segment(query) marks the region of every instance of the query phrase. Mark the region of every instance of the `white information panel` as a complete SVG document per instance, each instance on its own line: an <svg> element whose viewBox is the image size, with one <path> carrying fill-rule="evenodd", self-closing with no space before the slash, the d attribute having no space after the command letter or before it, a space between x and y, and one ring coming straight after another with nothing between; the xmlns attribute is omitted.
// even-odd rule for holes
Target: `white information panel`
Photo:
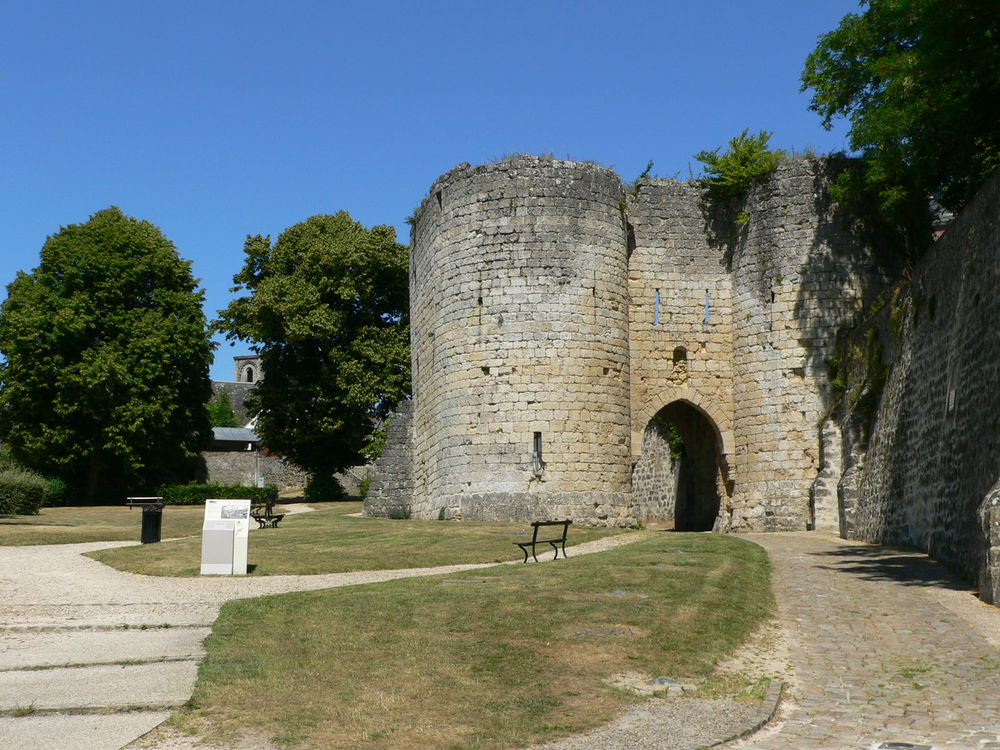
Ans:
<svg viewBox="0 0 1000 750"><path fill-rule="evenodd" d="M205 506L201 566L201 575L242 575L247 573L249 527L251 499L207 499Z"/></svg>

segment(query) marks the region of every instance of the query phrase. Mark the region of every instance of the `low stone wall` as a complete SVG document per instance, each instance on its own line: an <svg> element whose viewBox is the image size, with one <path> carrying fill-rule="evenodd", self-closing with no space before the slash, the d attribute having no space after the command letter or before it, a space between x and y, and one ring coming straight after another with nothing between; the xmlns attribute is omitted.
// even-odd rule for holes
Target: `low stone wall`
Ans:
<svg viewBox="0 0 1000 750"><path fill-rule="evenodd" d="M371 484L364 502L364 514L375 517L409 517L411 513L411 500L413 492L412 401L406 400L398 404L387 428L386 443L380 456L374 464Z"/></svg>
<svg viewBox="0 0 1000 750"><path fill-rule="evenodd" d="M263 454L256 451L208 451L201 453L207 474L206 479L209 483L228 484L239 484L247 486L254 486L258 478L262 478L265 484L273 484L279 487L279 492L303 488L308 480L308 474L292 464L276 456Z"/></svg>

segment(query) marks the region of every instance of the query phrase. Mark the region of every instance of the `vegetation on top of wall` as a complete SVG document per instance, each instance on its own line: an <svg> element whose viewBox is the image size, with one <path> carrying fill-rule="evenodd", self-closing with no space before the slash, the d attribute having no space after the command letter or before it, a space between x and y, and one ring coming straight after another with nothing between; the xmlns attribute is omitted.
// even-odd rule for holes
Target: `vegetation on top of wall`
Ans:
<svg viewBox="0 0 1000 750"><path fill-rule="evenodd" d="M625 184L625 188L628 194L634 198L638 197L642 181L649 178L654 164L653 160L649 160L646 166L639 176L633 180Z"/></svg>
<svg viewBox="0 0 1000 750"><path fill-rule="evenodd" d="M740 135L730 140L725 151L720 147L710 151L701 151L693 157L705 165L706 180L711 193L720 197L733 199L741 197L752 184L765 180L774 172L785 154L781 149L771 150L768 145L772 133L763 130L751 136L746 128Z"/></svg>
<svg viewBox="0 0 1000 750"><path fill-rule="evenodd" d="M707 200L703 204L710 244L723 249L723 259L726 265L730 266L738 243L748 230L752 218L743 205L748 190L752 185L763 182L771 176L785 155L781 149L771 150L768 145L771 133L767 131L761 131L751 136L746 128L740 135L730 140L725 151L720 147L710 151L701 151L693 157L705 165L705 183L708 188Z"/></svg>

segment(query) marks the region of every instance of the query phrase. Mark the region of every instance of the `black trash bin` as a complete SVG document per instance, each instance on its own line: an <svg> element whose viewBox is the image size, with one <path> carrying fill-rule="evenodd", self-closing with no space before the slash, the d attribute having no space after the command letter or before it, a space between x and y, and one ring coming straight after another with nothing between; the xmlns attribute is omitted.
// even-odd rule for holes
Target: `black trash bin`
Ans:
<svg viewBox="0 0 1000 750"><path fill-rule="evenodd" d="M153 504L142 508L142 520L141 541L143 544L161 542L162 512L163 504Z"/></svg>
<svg viewBox="0 0 1000 750"><path fill-rule="evenodd" d="M130 508L142 508L142 517L141 540L143 544L161 542L162 511L164 504L161 497L126 497L126 505Z"/></svg>

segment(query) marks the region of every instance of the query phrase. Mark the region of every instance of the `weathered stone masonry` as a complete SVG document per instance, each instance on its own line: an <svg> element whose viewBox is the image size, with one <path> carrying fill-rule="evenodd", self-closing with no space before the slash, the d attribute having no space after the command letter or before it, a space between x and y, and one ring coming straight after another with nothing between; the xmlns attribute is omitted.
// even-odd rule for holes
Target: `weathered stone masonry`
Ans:
<svg viewBox="0 0 1000 750"><path fill-rule="evenodd" d="M915 268L909 288L905 286L868 326L854 334L855 351L861 351L865 341L877 341L888 372L873 425L867 428L850 402L850 393L858 394L868 365L854 368L854 379L847 384L848 397L829 430L831 452L843 470L829 479L839 483L842 534L871 542L913 546L923 550L979 584L982 599L1000 603L1000 295L1000 172L982 190Z"/></svg>
<svg viewBox="0 0 1000 750"><path fill-rule="evenodd" d="M881 277L826 201L827 163L813 160L785 164L768 183L754 188L734 216L712 207L701 184L645 179L627 193L616 173L593 164L520 157L478 168L463 164L437 179L417 213L411 249L411 307L413 367L412 480L383 491L377 479L365 511L385 515L385 508L407 508L415 517L499 520L569 517L580 523L626 524L658 518L687 528L716 527L744 529L806 528L813 521L809 490L820 465L818 421L829 403L824 361L832 355L835 333L881 285ZM669 422L684 439L684 454L671 466L665 431L650 426Z"/></svg>

